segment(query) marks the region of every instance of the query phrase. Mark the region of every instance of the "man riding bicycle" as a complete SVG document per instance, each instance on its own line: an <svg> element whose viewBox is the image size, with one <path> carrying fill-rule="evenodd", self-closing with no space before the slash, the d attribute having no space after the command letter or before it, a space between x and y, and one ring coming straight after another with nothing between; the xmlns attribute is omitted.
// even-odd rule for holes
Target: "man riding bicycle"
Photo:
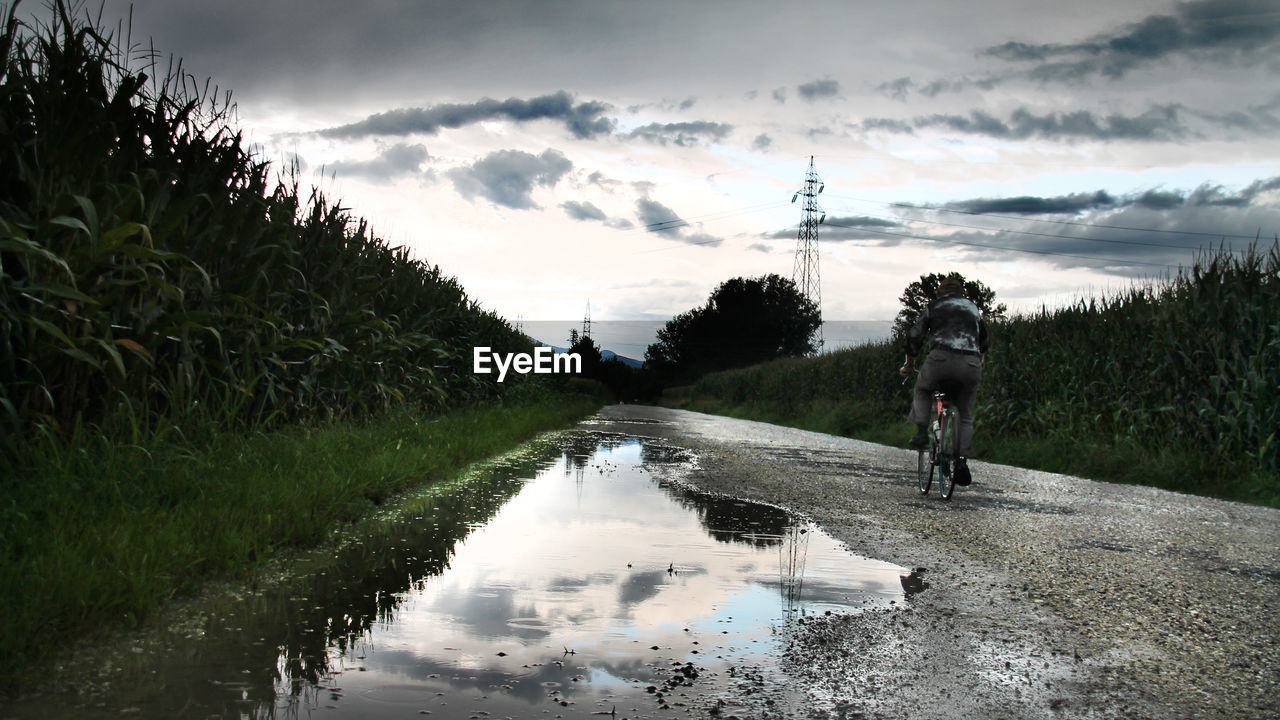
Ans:
<svg viewBox="0 0 1280 720"><path fill-rule="evenodd" d="M918 427L909 444L914 449L928 448L928 424L930 420L933 392L946 385L957 409L960 421L959 452L955 475L957 485L967 485L972 481L966 459L972 457L973 411L977 389L982 377L982 358L988 350L987 330L979 308L964 295L963 283L954 277L949 277L940 282L938 295L921 313L906 336L906 360L899 372L904 378L911 373L915 358L919 356L926 339L930 340L930 352L921 364L914 391L914 402L908 419Z"/></svg>

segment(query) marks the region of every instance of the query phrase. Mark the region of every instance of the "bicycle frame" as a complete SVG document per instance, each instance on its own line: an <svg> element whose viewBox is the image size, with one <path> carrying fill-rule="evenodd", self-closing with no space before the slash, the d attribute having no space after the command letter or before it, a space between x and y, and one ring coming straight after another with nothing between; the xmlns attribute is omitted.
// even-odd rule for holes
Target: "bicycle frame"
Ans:
<svg viewBox="0 0 1280 720"><path fill-rule="evenodd" d="M932 438L927 465L924 450L919 451L918 468L921 495L927 494L935 473L938 480L940 497L944 500L950 500L954 489L954 463L958 456L959 430L958 412L945 392L936 390L933 394L933 407L931 432Z"/></svg>

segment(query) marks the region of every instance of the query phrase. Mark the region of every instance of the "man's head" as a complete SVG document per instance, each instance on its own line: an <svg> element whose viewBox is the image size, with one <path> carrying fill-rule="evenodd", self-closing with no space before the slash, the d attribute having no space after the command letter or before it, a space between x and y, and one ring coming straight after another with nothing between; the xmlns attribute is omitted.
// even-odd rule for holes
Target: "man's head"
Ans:
<svg viewBox="0 0 1280 720"><path fill-rule="evenodd" d="M939 297L949 295L964 295L964 290L963 283L959 280L953 277L948 277L940 282L938 292Z"/></svg>

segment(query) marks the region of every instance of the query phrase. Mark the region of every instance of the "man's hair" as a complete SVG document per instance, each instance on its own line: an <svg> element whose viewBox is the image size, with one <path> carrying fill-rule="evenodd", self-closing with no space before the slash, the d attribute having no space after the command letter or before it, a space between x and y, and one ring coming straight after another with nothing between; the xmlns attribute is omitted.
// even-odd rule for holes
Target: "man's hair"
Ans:
<svg viewBox="0 0 1280 720"><path fill-rule="evenodd" d="M949 276L940 282L938 290L939 296L954 294L964 294L964 290L963 283L959 280Z"/></svg>

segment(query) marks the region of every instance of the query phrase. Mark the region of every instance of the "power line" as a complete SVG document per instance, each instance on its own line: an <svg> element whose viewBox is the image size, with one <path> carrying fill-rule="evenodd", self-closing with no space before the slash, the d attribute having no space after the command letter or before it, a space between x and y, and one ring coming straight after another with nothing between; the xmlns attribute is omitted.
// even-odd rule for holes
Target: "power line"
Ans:
<svg viewBox="0 0 1280 720"><path fill-rule="evenodd" d="M1041 255L1065 257L1102 262L1110 262L1132 265L1141 265L1155 267L1170 268L1177 267L1172 265L1131 260L1113 260L1097 256L1090 256L1050 251L1029 249L969 242L952 239L935 238L921 235L883 231L864 227L848 225L841 225L837 223L825 223L829 226L860 230L881 235L928 241L948 244Z"/></svg>
<svg viewBox="0 0 1280 720"><path fill-rule="evenodd" d="M1065 239L1114 244L1118 244L1184 250L1190 250L1197 249L1182 245L1126 240L1048 233L1002 228L995 228L921 219L908 219L907 223L921 223L1005 234L1014 234L1055 239ZM889 219L877 216L866 216L878 219Z"/></svg>
<svg viewBox="0 0 1280 720"><path fill-rule="evenodd" d="M774 201L737 209L720 211L691 217L687 219L679 218L651 223L626 229L625 232L643 231L656 233L693 226L695 221L723 219L758 211L783 207L789 203Z"/></svg>
<svg viewBox="0 0 1280 720"><path fill-rule="evenodd" d="M688 219L678 219L667 221L662 221L644 226L629 228L626 232L641 230L660 234L665 231L694 226L692 221L717 220L782 207L788 204L784 202L776 201L747 207L742 209L721 211L698 216ZM661 247L634 251L629 253L622 253L628 255L645 254L670 250L688 246L718 245L723 238L709 238L704 240L688 240L680 239L673 244Z"/></svg>
<svg viewBox="0 0 1280 720"><path fill-rule="evenodd" d="M1257 240L1257 236L1135 227L1071 221L1029 218L990 213L880 201L836 195L854 201L912 210L942 212L1028 223L1036 222L1067 226L1212 238ZM831 227L863 231L889 237L897 237L1004 251L1155 267L1171 268L1175 265L1116 258L987 244L913 234L877 230L863 226L845 225L828 221L823 223ZM1081 241L1187 251L1199 249L1180 245L1143 241L1035 232L1036 231L986 227L918 218L906 218L905 222L930 224L1000 234L1022 235L1052 239ZM724 219L782 206L787 203L762 203L743 209L710 213L692 218L658 222L631 229L658 232L692 226L692 221ZM676 249L681 247L715 245L721 242L722 238L709 238L702 240L679 240L668 246L635 251L627 254L645 254ZM872 215L878 219L895 220L901 219Z"/></svg>

